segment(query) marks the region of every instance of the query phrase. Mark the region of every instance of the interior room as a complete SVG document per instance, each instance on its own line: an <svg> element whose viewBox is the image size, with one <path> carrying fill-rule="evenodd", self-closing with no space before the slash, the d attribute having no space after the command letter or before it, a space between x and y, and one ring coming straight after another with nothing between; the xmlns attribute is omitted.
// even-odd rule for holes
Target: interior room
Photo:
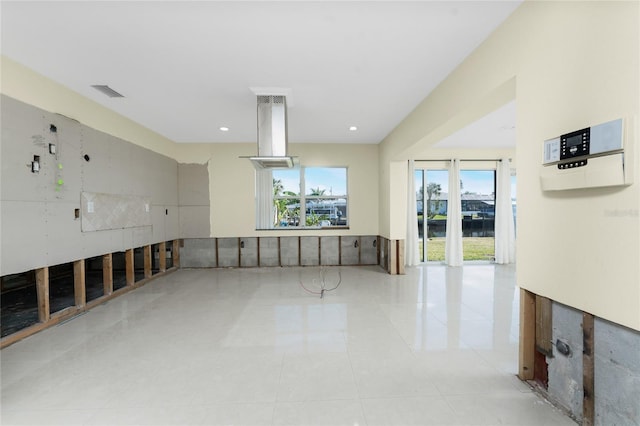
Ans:
<svg viewBox="0 0 640 426"><path fill-rule="evenodd" d="M210 1L194 2L27 2L1 1L0 163L1 419L3 424L125 424L370 425L387 424L640 425L640 188L638 184L640 87L640 1L334 2Z"/></svg>

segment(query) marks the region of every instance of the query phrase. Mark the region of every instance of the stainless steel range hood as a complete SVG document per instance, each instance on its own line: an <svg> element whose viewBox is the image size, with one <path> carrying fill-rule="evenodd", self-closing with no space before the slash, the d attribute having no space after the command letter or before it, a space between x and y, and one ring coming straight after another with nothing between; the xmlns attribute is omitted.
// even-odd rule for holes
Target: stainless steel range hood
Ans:
<svg viewBox="0 0 640 426"><path fill-rule="evenodd" d="M256 169L285 169L294 167L294 158L288 155L287 124L287 115L286 96L274 95L259 95L257 98L257 134L258 156L249 157Z"/></svg>

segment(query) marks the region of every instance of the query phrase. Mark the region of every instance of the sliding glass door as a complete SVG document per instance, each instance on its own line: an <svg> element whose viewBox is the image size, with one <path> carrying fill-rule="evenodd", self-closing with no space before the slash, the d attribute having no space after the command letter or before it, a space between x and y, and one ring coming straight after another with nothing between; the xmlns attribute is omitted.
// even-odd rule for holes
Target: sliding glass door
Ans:
<svg viewBox="0 0 640 426"><path fill-rule="evenodd" d="M416 169L415 174L415 183L417 202L420 259L422 262L429 261L444 261L444 248L446 233L448 182L448 170Z"/></svg>

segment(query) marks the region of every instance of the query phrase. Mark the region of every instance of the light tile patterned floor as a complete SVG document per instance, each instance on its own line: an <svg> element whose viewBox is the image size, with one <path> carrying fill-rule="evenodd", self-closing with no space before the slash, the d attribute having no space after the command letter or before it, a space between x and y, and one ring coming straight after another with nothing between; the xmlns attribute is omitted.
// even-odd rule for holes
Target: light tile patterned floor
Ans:
<svg viewBox="0 0 640 426"><path fill-rule="evenodd" d="M300 280L311 290L319 290L319 267L283 268L184 270L156 279L141 288L98 307L84 315L12 345L1 352L2 401L2 425L493 425L576 425L517 379L518 315L518 291L515 287L515 267L485 264L453 268L437 265L409 268L405 276L390 276L377 267L334 267L325 269L328 288L341 277L341 286L321 299L302 290Z"/></svg>

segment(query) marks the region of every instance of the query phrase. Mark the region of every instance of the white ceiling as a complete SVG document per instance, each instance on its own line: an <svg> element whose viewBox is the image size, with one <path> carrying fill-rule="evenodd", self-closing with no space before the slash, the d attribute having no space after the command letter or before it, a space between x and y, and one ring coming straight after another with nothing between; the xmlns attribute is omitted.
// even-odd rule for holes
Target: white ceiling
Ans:
<svg viewBox="0 0 640 426"><path fill-rule="evenodd" d="M285 1L133 1L15 2L1 1L2 54L137 122L177 142L254 142L256 138L256 98L250 87L276 87L290 90L289 142L378 143L519 5L520 1L338 1ZM109 98L90 87L102 83L123 94L126 98ZM230 127L230 132L220 132L220 126ZM359 131L349 132L349 126L357 126Z"/></svg>
<svg viewBox="0 0 640 426"><path fill-rule="evenodd" d="M477 148L480 146L483 148L496 148L498 149L515 147L515 139L516 105L515 101L512 101L485 116L479 120L452 134L435 144L433 148Z"/></svg>

